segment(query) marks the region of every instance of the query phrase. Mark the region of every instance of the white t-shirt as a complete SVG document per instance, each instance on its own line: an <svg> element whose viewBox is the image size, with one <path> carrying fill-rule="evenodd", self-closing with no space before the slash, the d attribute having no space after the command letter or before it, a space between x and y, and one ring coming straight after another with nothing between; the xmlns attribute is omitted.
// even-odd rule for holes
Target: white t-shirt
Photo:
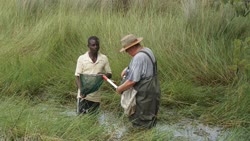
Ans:
<svg viewBox="0 0 250 141"><path fill-rule="evenodd" d="M81 74L96 74L100 72L105 73L111 73L111 70L107 56L103 54L99 53L98 52L98 56L96 61L94 64L89 55L87 51L86 53L78 57L75 73L75 76L79 76ZM98 91L87 95L85 98L87 100L95 102L100 102L101 98L100 94ZM78 90L78 93L80 93L80 90Z"/></svg>

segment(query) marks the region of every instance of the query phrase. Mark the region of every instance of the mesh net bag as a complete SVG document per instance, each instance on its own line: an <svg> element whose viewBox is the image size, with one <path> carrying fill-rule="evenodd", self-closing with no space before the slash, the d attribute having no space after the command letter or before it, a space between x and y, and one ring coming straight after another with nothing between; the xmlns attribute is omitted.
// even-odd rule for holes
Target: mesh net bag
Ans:
<svg viewBox="0 0 250 141"><path fill-rule="evenodd" d="M102 76L103 75L93 74L80 74L81 90L82 97L83 96L85 96L89 94L98 90L102 84L104 80Z"/></svg>

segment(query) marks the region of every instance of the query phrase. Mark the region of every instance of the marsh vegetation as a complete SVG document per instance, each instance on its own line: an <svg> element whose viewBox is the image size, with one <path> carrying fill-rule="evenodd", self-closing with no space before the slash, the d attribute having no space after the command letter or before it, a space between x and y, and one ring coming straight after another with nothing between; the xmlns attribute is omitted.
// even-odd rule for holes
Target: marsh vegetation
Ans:
<svg viewBox="0 0 250 141"><path fill-rule="evenodd" d="M249 83L250 71L250 16L246 14L248 9L242 5L245 15L239 14L233 5L226 1L210 0L135 0L122 3L116 0L1 0L0 11L0 101L0 140L138 140L192 140L191 135L195 132L198 140L250 140L250 87ZM119 39L130 32L144 38L142 45L151 48L154 52L158 61L158 66L162 92L159 116L159 125L156 129L134 132L125 131L130 126L120 106L120 98L109 84L104 83L101 88L102 94L102 100L101 111L99 115L73 116L66 113L74 113L76 101L75 68L77 57L88 49L86 45L88 36L97 35L100 39L100 51L108 56L113 74L113 80L118 84L120 80L120 72L126 67L130 60L129 56L119 52L121 47ZM188 127L194 120L196 129L203 129L199 125L210 127L213 131L219 129L221 134L208 138L206 132L197 132ZM175 135L181 132L188 129L193 133L180 138ZM105 122L103 115L114 118ZM184 130L180 131L176 127L181 124ZM122 132L121 136L117 136L118 127Z"/></svg>

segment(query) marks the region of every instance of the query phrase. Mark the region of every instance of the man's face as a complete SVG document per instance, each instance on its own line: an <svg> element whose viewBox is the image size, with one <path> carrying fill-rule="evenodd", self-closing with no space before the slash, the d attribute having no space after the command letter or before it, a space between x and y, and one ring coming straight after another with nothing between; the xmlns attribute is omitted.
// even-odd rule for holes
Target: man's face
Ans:
<svg viewBox="0 0 250 141"><path fill-rule="evenodd" d="M99 42L98 42L95 40L90 40L88 46L91 53L97 53L99 50Z"/></svg>
<svg viewBox="0 0 250 141"><path fill-rule="evenodd" d="M134 50L135 50L134 47L132 47L128 48L127 50L125 50L129 55L133 57L135 55Z"/></svg>

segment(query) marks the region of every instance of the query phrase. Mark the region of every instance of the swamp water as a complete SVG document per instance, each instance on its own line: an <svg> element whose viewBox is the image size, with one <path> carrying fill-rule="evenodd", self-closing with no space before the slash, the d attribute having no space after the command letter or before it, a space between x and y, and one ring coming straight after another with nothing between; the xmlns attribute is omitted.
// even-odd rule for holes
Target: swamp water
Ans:
<svg viewBox="0 0 250 141"><path fill-rule="evenodd" d="M184 119L179 120L179 122L170 124L159 121L156 126L156 127L151 130L155 130L158 134L171 136L171 140L176 141L214 141L223 140L223 137L225 137L230 133L228 132L223 130L223 128L218 127L214 126L210 126L199 123L199 121L187 118L182 118ZM115 141L120 141L123 136L127 133L129 129L124 124L123 120L122 120L116 115L110 112L105 111L100 113L98 118L99 120L100 125L104 126L107 132L110 136L110 140ZM77 116L75 112L63 112L68 116ZM168 141L170 137L166 138Z"/></svg>

